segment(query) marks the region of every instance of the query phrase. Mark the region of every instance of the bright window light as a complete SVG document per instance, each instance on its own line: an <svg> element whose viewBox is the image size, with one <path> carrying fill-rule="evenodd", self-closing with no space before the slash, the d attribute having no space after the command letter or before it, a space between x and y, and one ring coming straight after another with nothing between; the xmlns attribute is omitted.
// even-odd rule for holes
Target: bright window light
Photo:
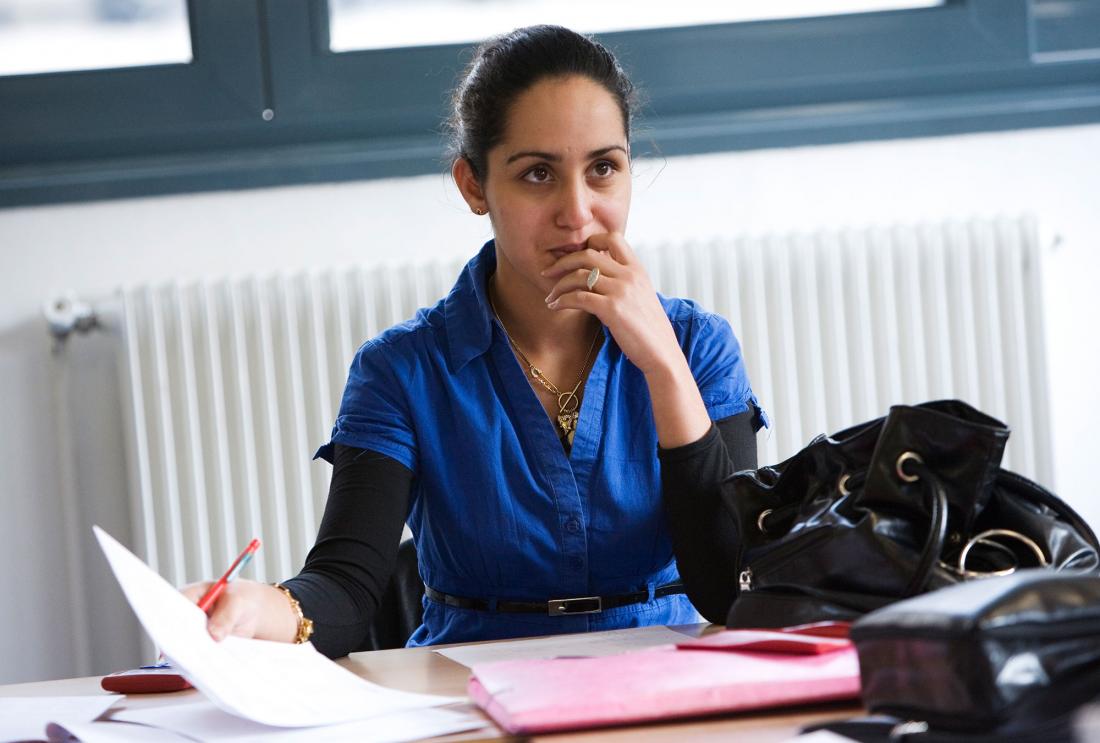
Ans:
<svg viewBox="0 0 1100 743"><path fill-rule="evenodd" d="M716 2L712 0L679 0L675 2L640 2L636 0L330 0L330 45L333 52L472 42L522 26L542 23L562 25L584 33L589 33L856 13L932 7L944 4L942 0L741 0L735 2Z"/></svg>
<svg viewBox="0 0 1100 743"><path fill-rule="evenodd" d="M127 67L174 63L190 63L192 56L186 0L0 0L0 75L8 75Z"/></svg>

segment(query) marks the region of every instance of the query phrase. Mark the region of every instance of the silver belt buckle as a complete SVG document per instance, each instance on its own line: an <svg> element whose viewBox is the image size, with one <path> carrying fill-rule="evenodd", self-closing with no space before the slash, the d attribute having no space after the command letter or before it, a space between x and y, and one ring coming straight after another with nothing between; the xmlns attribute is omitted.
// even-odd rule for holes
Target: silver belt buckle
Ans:
<svg viewBox="0 0 1100 743"><path fill-rule="evenodd" d="M566 615L602 613L602 598L598 596L548 600L548 612L549 616Z"/></svg>

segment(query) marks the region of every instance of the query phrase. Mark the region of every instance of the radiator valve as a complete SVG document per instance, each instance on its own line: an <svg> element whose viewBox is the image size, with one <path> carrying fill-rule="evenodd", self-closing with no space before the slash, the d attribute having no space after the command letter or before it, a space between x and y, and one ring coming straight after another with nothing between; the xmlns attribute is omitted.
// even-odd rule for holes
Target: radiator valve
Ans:
<svg viewBox="0 0 1100 743"><path fill-rule="evenodd" d="M50 332L58 343L63 342L73 331L83 334L88 332L97 327L98 323L96 313L90 304L80 300L70 293L46 302L43 308L43 313L48 324Z"/></svg>

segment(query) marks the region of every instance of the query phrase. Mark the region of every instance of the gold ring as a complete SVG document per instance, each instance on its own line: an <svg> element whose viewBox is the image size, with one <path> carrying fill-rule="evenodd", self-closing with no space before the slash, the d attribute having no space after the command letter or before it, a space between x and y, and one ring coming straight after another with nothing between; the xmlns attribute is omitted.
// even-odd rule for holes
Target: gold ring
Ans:
<svg viewBox="0 0 1100 743"><path fill-rule="evenodd" d="M600 277L600 271L599 267L593 267L589 272L586 281L586 286L589 291L593 291L596 284Z"/></svg>

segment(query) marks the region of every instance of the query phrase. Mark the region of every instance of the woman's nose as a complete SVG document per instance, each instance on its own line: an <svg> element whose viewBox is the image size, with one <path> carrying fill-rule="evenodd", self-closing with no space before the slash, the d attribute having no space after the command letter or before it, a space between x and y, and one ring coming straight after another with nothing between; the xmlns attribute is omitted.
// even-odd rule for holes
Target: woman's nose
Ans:
<svg viewBox="0 0 1100 743"><path fill-rule="evenodd" d="M592 195L585 182L567 182L561 190L559 207L557 217L558 226L569 229L578 229L587 225L592 219Z"/></svg>

